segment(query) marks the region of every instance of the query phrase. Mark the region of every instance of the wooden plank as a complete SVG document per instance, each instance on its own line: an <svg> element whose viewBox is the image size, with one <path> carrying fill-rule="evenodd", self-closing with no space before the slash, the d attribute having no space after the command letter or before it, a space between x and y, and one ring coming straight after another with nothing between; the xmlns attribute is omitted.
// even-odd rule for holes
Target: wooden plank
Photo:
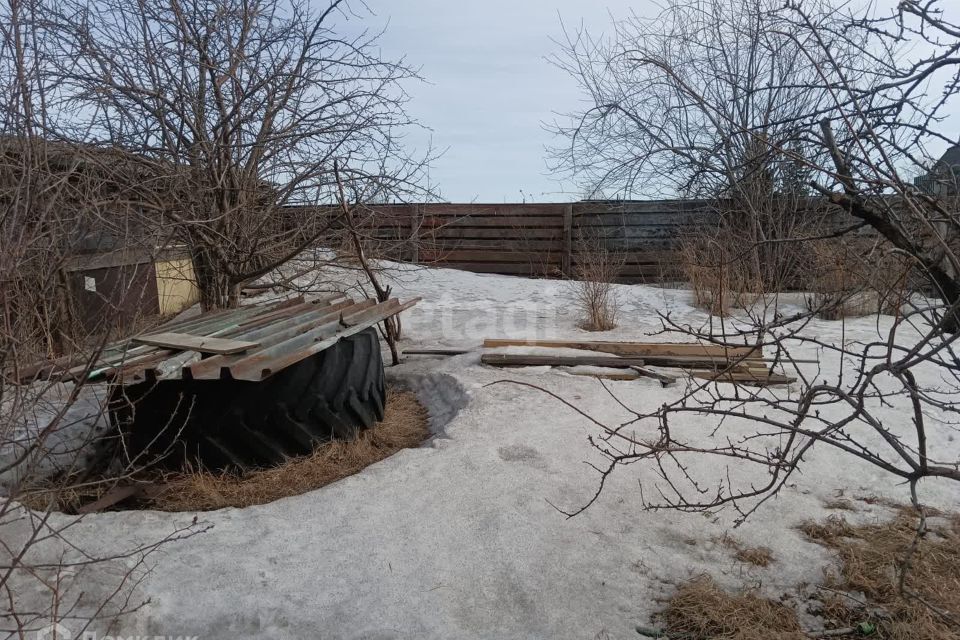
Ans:
<svg viewBox="0 0 960 640"><path fill-rule="evenodd" d="M441 216L455 216L459 217L476 215L527 216L558 216L562 214L564 203L507 203L503 204L495 203L428 203L421 205L424 215Z"/></svg>
<svg viewBox="0 0 960 640"><path fill-rule="evenodd" d="M438 263L434 266L438 267L459 269L479 273L508 275L541 276L551 273L560 276L559 261L543 265L526 263L497 263L493 262L487 263L469 262L471 263L445 262Z"/></svg>
<svg viewBox="0 0 960 640"><path fill-rule="evenodd" d="M548 239L506 238L474 239L442 238L426 238L421 240L420 245L421 249L430 250L499 250L549 252L561 253L562 249L562 244L560 240Z"/></svg>
<svg viewBox="0 0 960 640"><path fill-rule="evenodd" d="M446 262L480 262L513 263L543 262L560 264L560 256L559 252L552 253L547 251L542 252L520 251L498 251L483 249L478 250L460 249L443 250L423 249L420 253L421 262L441 261Z"/></svg>
<svg viewBox="0 0 960 640"><path fill-rule="evenodd" d="M575 215L580 216L599 213L624 212L635 213L658 212L666 211L673 212L707 212L712 210L706 201L698 200L666 199L662 200L632 201L619 202L589 201L577 202L573 204Z"/></svg>
<svg viewBox="0 0 960 640"><path fill-rule="evenodd" d="M657 242L662 243L678 241L683 235L694 229L685 225L615 226L603 226L591 227L586 225L576 227L580 229L587 229L586 235L590 237L615 238L621 238L636 242L646 243Z"/></svg>
<svg viewBox="0 0 960 640"><path fill-rule="evenodd" d="M645 362L661 360L660 365L666 367L668 358L655 357L642 359L640 358L592 356L557 356L514 354L483 354L480 359L483 364L499 367L542 366L594 366L607 368L628 369L642 375L649 375L657 379L665 386L672 384L676 381L674 377L654 372L644 366ZM729 382L762 386L788 384L796 379L768 371L738 369L730 371L692 371L690 375L696 378L720 382Z"/></svg>
<svg viewBox="0 0 960 640"><path fill-rule="evenodd" d="M670 386L676 383L677 377L652 370L646 367L639 366L635 366L630 369L645 377L650 377L657 380L665 387Z"/></svg>
<svg viewBox="0 0 960 640"><path fill-rule="evenodd" d="M576 364L603 366L614 368L629 368L647 365L685 369L709 370L715 372L731 371L747 373L754 376L753 370L748 367L745 361L729 360L721 358L702 356L651 355L642 357L630 356L568 356L572 358L595 358L596 362L577 362ZM575 366L572 362L561 361L554 365L550 363L562 358L561 356L509 354L485 354L491 356L490 363L499 362L502 355L507 359L503 362L512 362L501 366ZM529 362L522 361L527 358Z"/></svg>
<svg viewBox="0 0 960 640"><path fill-rule="evenodd" d="M457 225L438 228L421 230L421 236L423 240L434 239L438 241L450 239L491 239L501 241L514 241L518 239L506 230L483 227L471 227L467 225ZM540 239L553 240L561 240L561 228L536 228L534 229L524 229L524 240Z"/></svg>
<svg viewBox="0 0 960 640"><path fill-rule="evenodd" d="M636 367L643 367L645 363L644 359L610 356L597 356L593 355L575 356L561 356L514 354L483 354L480 361L484 364L500 367L525 366L595 366L612 368L629 369Z"/></svg>
<svg viewBox="0 0 960 640"><path fill-rule="evenodd" d="M624 227L677 226L689 227L708 223L708 219L687 213L661 212L652 213L613 213L583 216L577 218L577 226L582 228L589 227L617 226Z"/></svg>
<svg viewBox="0 0 960 640"><path fill-rule="evenodd" d="M426 348L422 349L402 349L402 355L441 355L445 356L462 355L470 352L470 350L453 348Z"/></svg>
<svg viewBox="0 0 960 640"><path fill-rule="evenodd" d="M447 219L425 215L423 223L424 228L431 228L445 226L478 227L491 228L495 227L523 229L528 228L555 228L559 230L562 226L562 216L472 216L468 218L459 219L452 223Z"/></svg>
<svg viewBox="0 0 960 640"><path fill-rule="evenodd" d="M796 381L796 378L787 376L777 373L768 371L764 374L759 372L737 371L720 372L710 371L690 371L691 377L711 381L753 385L758 386L786 385Z"/></svg>
<svg viewBox="0 0 960 640"><path fill-rule="evenodd" d="M168 332L134 337L133 341L142 344L169 349L224 355L240 353L259 346L260 343L179 333Z"/></svg>
<svg viewBox="0 0 960 640"><path fill-rule="evenodd" d="M675 263L680 262L679 252L675 250L649 249L641 246L629 249L623 249L622 247L610 246L614 243L604 243L608 250L619 251L623 252L626 264L644 264ZM580 252L575 250L572 254L572 261L575 265L586 257L589 258L591 252Z"/></svg>
<svg viewBox="0 0 960 640"><path fill-rule="evenodd" d="M563 219L563 230L562 241L563 247L561 263L561 271L564 276L569 277L572 272L572 266L573 244L572 240L573 234L573 209L572 205L567 205L564 210Z"/></svg>
<svg viewBox="0 0 960 640"><path fill-rule="evenodd" d="M416 264L420 262L420 243L421 245L420 229L422 222L421 209L421 205L417 204L415 205L410 205L411 209L411 217L409 221L410 260L412 263Z"/></svg>
<svg viewBox="0 0 960 640"><path fill-rule="evenodd" d="M126 486L117 486L110 489L99 499L91 503L82 506L77 509L77 513L81 515L95 513L101 511L133 497L141 493L142 489L141 485L128 485Z"/></svg>
<svg viewBox="0 0 960 640"><path fill-rule="evenodd" d="M570 375L625 381L635 380L642 376L635 371L630 369L616 369L618 370L608 372L590 371L592 372L585 371L567 370L564 372Z"/></svg>
<svg viewBox="0 0 960 640"><path fill-rule="evenodd" d="M694 343L658 343L594 341L536 340L512 339L489 339L484 339L483 348L495 348L513 346L525 346L555 348L566 348L597 351L619 355L640 357L647 356L690 356L723 360L730 358L747 358L754 360L762 357L762 352L755 347L747 346L728 347L721 345L713 345Z"/></svg>

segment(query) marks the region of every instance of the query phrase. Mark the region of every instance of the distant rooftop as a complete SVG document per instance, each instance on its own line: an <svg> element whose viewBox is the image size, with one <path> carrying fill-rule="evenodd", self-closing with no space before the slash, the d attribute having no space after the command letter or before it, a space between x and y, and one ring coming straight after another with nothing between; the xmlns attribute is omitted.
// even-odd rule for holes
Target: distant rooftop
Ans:
<svg viewBox="0 0 960 640"><path fill-rule="evenodd" d="M938 162L938 164L949 166L956 166L960 165L960 145L954 145L944 153Z"/></svg>

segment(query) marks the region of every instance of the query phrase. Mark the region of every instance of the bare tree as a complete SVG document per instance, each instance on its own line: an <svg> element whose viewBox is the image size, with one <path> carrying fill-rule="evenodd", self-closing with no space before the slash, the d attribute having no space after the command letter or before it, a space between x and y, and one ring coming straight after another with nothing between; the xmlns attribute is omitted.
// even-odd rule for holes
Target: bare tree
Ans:
<svg viewBox="0 0 960 640"><path fill-rule="evenodd" d="M53 629L58 638L92 629L104 630L142 605L135 589L147 572L147 558L162 545L197 533L203 526L174 527L146 544L117 545L106 553L76 543L71 532L82 520L54 514L60 499L77 490L108 490L117 480L116 476L85 484L81 475L105 412L105 395L84 382L110 332L112 317L101 323L102 332L90 333L77 319L66 266L92 227L118 230L115 176L126 171L116 158L47 138L55 113L47 109L59 86L47 73L56 58L49 44L45 8L32 0L10 0L0 5L0 598L5 603L0 614L0 632L9 637L33 637L33 633ZM76 365L76 382L64 384L40 379L29 373L37 359L56 356ZM39 499L34 490L43 481L45 499ZM33 497L36 510L23 506Z"/></svg>
<svg viewBox="0 0 960 640"><path fill-rule="evenodd" d="M712 241L721 232L724 245L747 245L747 249L728 247L727 260L744 261L751 291L770 290L795 275L796 257L790 244L764 241L784 239L813 227L819 214L813 210L798 212L798 202L811 192L807 183L810 163L822 158L824 151L805 144L804 130L794 122L798 115L827 106L831 93L817 79L817 65L828 57L821 51L810 61L802 52L809 40L800 27L773 11L782 4L774 0L671 2L653 19L634 16L615 23L611 40L595 40L586 31L568 32L554 63L574 77L593 105L554 127L566 142L552 151L557 168L568 171L589 190L648 197L664 194L705 200L715 215L720 231L707 234ZM830 51L833 57L846 61L853 53L855 43L844 43ZM712 105L712 112L690 105L688 93L695 92ZM794 154L774 153L780 148L790 148Z"/></svg>
<svg viewBox="0 0 960 640"><path fill-rule="evenodd" d="M585 39L571 41L579 53L568 68L591 92L595 104L571 127L568 162L630 190L642 176L683 194L704 181L738 186L741 153L727 152L733 143L766 156L762 166L798 165L806 187L836 220L824 236L865 240L874 252L901 261L921 275L928 295L907 296L888 322L878 323L876 340L833 342L810 327L818 308L785 315L762 311L692 327L662 313L663 332L707 342L761 347L779 363L796 368L799 382L785 392L709 383L693 383L682 396L651 412L638 411L624 425L601 425L605 434L594 442L606 458L597 495L611 472L640 460L654 465L663 480L644 496L647 508L693 510L733 507L742 520L786 486L813 447L826 447L880 468L910 486L910 498L922 516L918 537L925 530L916 487L923 477L960 481L960 463L930 444L956 432L960 367L956 347L960 294L957 241L960 220L950 198L918 189L909 177L923 172L928 149L958 142L943 121L956 110L960 80L960 17L953 5L903 0L892 14L854 13L809 3L752 3L745 15L755 22L771 60L803 68L801 87L788 74L756 73L752 66L733 67L728 85L793 103L796 90L805 97L789 108L768 110L761 123L742 118L712 77L702 78L697 59L673 52L697 50L701 42L668 19L666 33L650 32L648 23L629 21L619 25L618 56L603 48L584 48ZM709 487L693 470L704 455L730 461L736 472ZM668 16L712 15L729 7L721 0L680 2L669 5ZM712 417L717 427L708 439L695 437L683 429L684 420L693 414ZM825 237L790 234L782 238L755 240L758 245L781 242L803 245ZM800 352L818 352L825 368L790 364ZM716 53L725 57L736 42Z"/></svg>
<svg viewBox="0 0 960 640"><path fill-rule="evenodd" d="M900 595L927 608L946 629L960 627L956 614L909 587L906 578L926 532L926 511L919 498L920 480L960 481L960 461L939 444L955 439L960 411L960 362L955 343L960 335L959 223L955 194L914 184L911 177L927 173L932 150L960 142L947 123L960 101L960 15L955 4L926 0L902 0L891 14L790 0L785 3L750 3L745 13L763 36L765 55L779 64L799 65L801 82L792 74L756 73L752 66L734 66L727 82L682 51L699 49L702 40L667 18L667 32L657 33L647 22L620 23L615 49L584 47L582 38L569 42L574 55L566 68L590 91L594 103L568 130L567 166L596 174L630 192L642 178L682 195L702 184L730 185L736 202L741 185L752 192L756 177L741 151L727 152L732 144L763 158L760 168L796 166L813 203L833 219L812 234L793 230L780 237L746 236L750 250L783 243L799 247L836 240L851 243L870 271L891 267L896 273L879 297L896 301L871 336L847 338L836 341L822 336L812 323L813 317L841 306L873 285L865 277L805 310L785 315L762 305L737 316L690 325L662 312L662 333L709 343L757 346L778 363L796 370L798 381L785 391L690 381L681 395L653 410L631 409L629 400L610 393L611 401L634 414L622 424L605 424L586 414L603 433L591 441L607 461L597 467L600 479L594 496L568 513L573 516L592 505L613 473L637 462L652 466L660 480L641 489L645 508L699 511L733 508L737 525L790 484L814 450L831 449L843 459L871 465L907 486L917 517L916 535L897 566ZM740 102L716 87L741 87L755 96L784 96L786 109L767 111L762 121L741 117ZM667 16L690 16L696 25L710 23L695 16L727 12L724 0L676 0L667 7ZM705 457L718 460L726 475L706 477L698 471ZM737 39L712 48L722 59L736 59ZM803 366L796 358L818 353L821 365ZM706 417L712 424L690 431L690 418ZM784 189L759 189L777 199ZM747 216L763 215L751 206Z"/></svg>
<svg viewBox="0 0 960 640"><path fill-rule="evenodd" d="M405 63L381 59L376 34L361 32L350 36L352 14L345 0L333 0L320 10L301 0L227 0L178 2L110 0L96 3L70 2L59 5L58 30L64 63L57 109L70 116L61 125L71 138L126 151L130 162L140 166L142 179L160 188L136 190L134 198L148 224L167 226L175 239L190 249L205 308L237 305L241 285L261 276L315 244L331 226L331 210L289 205L337 204L334 162L340 162L342 180L373 198L409 194L420 179L424 161L410 158L398 144L399 134L412 123L404 110L404 82L418 77Z"/></svg>

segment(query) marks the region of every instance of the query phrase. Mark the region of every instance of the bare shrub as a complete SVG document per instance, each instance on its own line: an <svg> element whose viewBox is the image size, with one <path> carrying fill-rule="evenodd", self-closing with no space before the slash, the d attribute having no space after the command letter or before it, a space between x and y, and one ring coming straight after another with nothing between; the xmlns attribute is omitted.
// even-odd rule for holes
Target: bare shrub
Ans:
<svg viewBox="0 0 960 640"><path fill-rule="evenodd" d="M731 239L723 234L715 232L688 235L682 239L678 250L681 257L683 269L694 295L694 305L707 311L713 315L722 316L727 315L733 308L745 308L763 288L751 275L745 263L735 252L735 244L731 244Z"/></svg>
<svg viewBox="0 0 960 640"><path fill-rule="evenodd" d="M0 633L24 638L56 624L80 637L89 629L104 630L145 603L134 596L137 583L146 574L148 557L163 545L203 531L203 525L171 526L171 532L146 543L117 542L109 551L96 551L74 541L71 530L80 520L65 521L48 517L60 501L92 488L106 492L126 474L139 468L134 465L94 480L86 477L107 420L104 387L86 381L105 344L119 332L153 322L146 311L134 313L144 296L143 286L129 286L100 311L96 328L86 328L78 318L85 309L77 300L67 265L78 255L87 232L122 228L124 206L113 199L118 192L112 171L101 171L105 158L94 150L53 143L31 134L28 127L15 127L8 138L0 126L0 540L0 596L6 604L0 618ZM72 364L75 379L65 383L45 379L38 363L50 359ZM42 481L48 486L45 498L32 503L33 511L25 507L31 486ZM10 45L0 28L0 68ZM8 121L30 116L27 112L0 112ZM136 238L124 235L116 239L123 246L136 246ZM97 572L108 572L112 577L107 581ZM13 19L13 30L24 28Z"/></svg>
<svg viewBox="0 0 960 640"><path fill-rule="evenodd" d="M726 315L733 309L746 309L757 300L768 294L807 288L814 263L810 249L802 239L829 233L831 222L823 207L807 197L802 197L798 187L787 184L794 192L774 189L760 195L748 192L740 196L747 201L737 206L737 199L725 199L701 205L707 213L704 220L696 220L680 238L678 250L683 268L694 295L694 304L718 316Z"/></svg>
<svg viewBox="0 0 960 640"><path fill-rule="evenodd" d="M891 251L888 244L866 238L852 237L811 242L807 245L812 258L805 288L811 292L807 302L809 309L819 317L830 320L859 317L878 313L899 314L911 290L911 268L903 257Z"/></svg>
<svg viewBox="0 0 960 640"><path fill-rule="evenodd" d="M813 292L807 306L821 317L832 319L863 316L878 313L899 316L906 310L911 294L924 290L927 284L922 273L917 270L915 261L882 238L871 235L843 237L824 241L809 242L807 246L811 259L811 266L806 276L804 289Z"/></svg>
<svg viewBox="0 0 960 640"><path fill-rule="evenodd" d="M118 542L106 553L76 545L70 529L77 524L48 517L62 497L79 491L106 420L104 386L88 384L87 378L104 345L118 329L151 321L140 314L133 318L117 313L124 307L138 308L144 288L132 286L115 300L116 308L105 306L94 330L77 320L83 309L73 295L77 291L65 266L79 254L78 243L92 227L102 231L122 217L123 206L115 206L110 172L99 172L103 158L90 150L55 144L31 134L28 126L12 128L8 137L0 126L0 488L0 596L6 604L0 618L0 631L12 637L33 637L33 633L57 623L79 637L86 629L108 629L113 622L137 610L144 602L133 597L136 584L145 575L147 558L163 544L192 535L203 528L191 523L144 545ZM45 379L36 364L53 357L74 366L74 380L64 383ZM32 513L22 505L31 485L43 479L49 485L48 499L35 503ZM90 483L108 491L128 469ZM10 122L30 122L29 111L0 112ZM0 29L0 69L12 45ZM113 576L108 583L95 576L105 570ZM10 27L15 31L25 28L14 18ZM36 87L21 88L28 95L35 95ZM118 241L134 243L126 235Z"/></svg>
<svg viewBox="0 0 960 640"><path fill-rule="evenodd" d="M598 234L582 231L577 236L574 272L574 292L576 303L582 315L580 328L590 331L607 331L616 327L620 304L613 286L616 282L626 260L626 253L613 248Z"/></svg>
<svg viewBox="0 0 960 640"><path fill-rule="evenodd" d="M515 253L523 259L529 267L531 277L562 277L562 248L559 252L554 250L557 239L543 239L536 234L543 229L537 228L532 229L521 224L511 224L510 237L495 241L497 248Z"/></svg>

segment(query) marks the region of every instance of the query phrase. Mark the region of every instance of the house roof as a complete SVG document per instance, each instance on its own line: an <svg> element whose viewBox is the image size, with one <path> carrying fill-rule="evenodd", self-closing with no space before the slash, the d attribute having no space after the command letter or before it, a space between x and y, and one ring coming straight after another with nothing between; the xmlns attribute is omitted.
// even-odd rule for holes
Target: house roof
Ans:
<svg viewBox="0 0 960 640"><path fill-rule="evenodd" d="M951 167L960 166L960 145L954 145L945 152L938 162L938 165L943 165Z"/></svg>

